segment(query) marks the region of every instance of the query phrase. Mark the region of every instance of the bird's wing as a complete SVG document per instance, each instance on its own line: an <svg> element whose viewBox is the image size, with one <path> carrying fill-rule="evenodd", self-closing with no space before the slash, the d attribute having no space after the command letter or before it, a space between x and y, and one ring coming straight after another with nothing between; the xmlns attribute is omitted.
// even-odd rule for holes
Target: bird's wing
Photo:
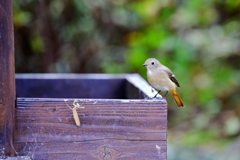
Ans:
<svg viewBox="0 0 240 160"><path fill-rule="evenodd" d="M179 86L180 88L180 86L177 80L174 75L170 76L169 75L170 80L176 84L178 88Z"/></svg>
<svg viewBox="0 0 240 160"><path fill-rule="evenodd" d="M175 83L177 87L181 87L180 86L177 80L171 70L165 66L161 66L164 68L162 68L168 75L171 81Z"/></svg>

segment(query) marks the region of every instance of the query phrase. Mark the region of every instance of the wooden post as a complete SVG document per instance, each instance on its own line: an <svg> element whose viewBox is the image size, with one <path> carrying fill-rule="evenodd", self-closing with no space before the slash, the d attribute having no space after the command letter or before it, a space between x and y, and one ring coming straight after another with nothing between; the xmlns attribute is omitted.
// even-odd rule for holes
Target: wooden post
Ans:
<svg viewBox="0 0 240 160"><path fill-rule="evenodd" d="M15 80L14 57L14 44L12 14L12 0L0 0L0 157L12 156L14 155L13 136L14 127L15 103Z"/></svg>

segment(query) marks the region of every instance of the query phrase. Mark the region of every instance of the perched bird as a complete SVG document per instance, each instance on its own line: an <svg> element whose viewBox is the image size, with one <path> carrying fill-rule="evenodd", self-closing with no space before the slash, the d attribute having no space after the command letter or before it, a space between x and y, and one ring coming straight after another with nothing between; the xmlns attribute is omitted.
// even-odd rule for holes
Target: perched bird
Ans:
<svg viewBox="0 0 240 160"><path fill-rule="evenodd" d="M147 68L147 78L149 83L152 87L158 91L158 93L153 97L157 97L155 96L162 91L167 91L165 95L166 96L168 92L169 91L173 96L179 108L180 107L184 107L184 105L176 89L176 87L180 87L180 86L177 80L170 69L160 63L157 59L153 58L148 58L143 65L144 66Z"/></svg>

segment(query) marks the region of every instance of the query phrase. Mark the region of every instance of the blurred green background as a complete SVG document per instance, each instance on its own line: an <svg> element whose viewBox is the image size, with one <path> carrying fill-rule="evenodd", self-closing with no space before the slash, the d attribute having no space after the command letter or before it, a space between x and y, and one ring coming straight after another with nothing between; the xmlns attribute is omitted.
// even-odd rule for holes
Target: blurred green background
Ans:
<svg viewBox="0 0 240 160"><path fill-rule="evenodd" d="M167 96L169 112L168 121L168 160L184 160L188 159L195 160L226 160L239 160L240 136L240 35L240 0L234 0L105 0L13 0L14 18L16 73L23 73L138 73L146 79L146 69L142 65L147 58L155 57L163 64L169 67L173 71L181 86L179 92L184 102L186 107L182 109L177 107L171 95Z"/></svg>

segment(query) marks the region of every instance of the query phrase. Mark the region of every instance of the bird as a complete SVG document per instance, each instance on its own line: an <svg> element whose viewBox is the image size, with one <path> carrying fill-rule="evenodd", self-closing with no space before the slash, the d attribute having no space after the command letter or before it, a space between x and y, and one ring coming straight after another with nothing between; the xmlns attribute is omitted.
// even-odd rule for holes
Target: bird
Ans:
<svg viewBox="0 0 240 160"><path fill-rule="evenodd" d="M179 108L180 107L184 107L184 105L176 89L176 87L180 87L180 86L177 80L171 70L167 67L161 64L157 59L153 58L148 58L143 65L144 66L147 68L147 79L149 83L152 87L158 91L158 93L153 97L154 99L157 95L159 93L162 91L167 91L165 95L166 96L168 92L169 91L173 96L175 101Z"/></svg>

